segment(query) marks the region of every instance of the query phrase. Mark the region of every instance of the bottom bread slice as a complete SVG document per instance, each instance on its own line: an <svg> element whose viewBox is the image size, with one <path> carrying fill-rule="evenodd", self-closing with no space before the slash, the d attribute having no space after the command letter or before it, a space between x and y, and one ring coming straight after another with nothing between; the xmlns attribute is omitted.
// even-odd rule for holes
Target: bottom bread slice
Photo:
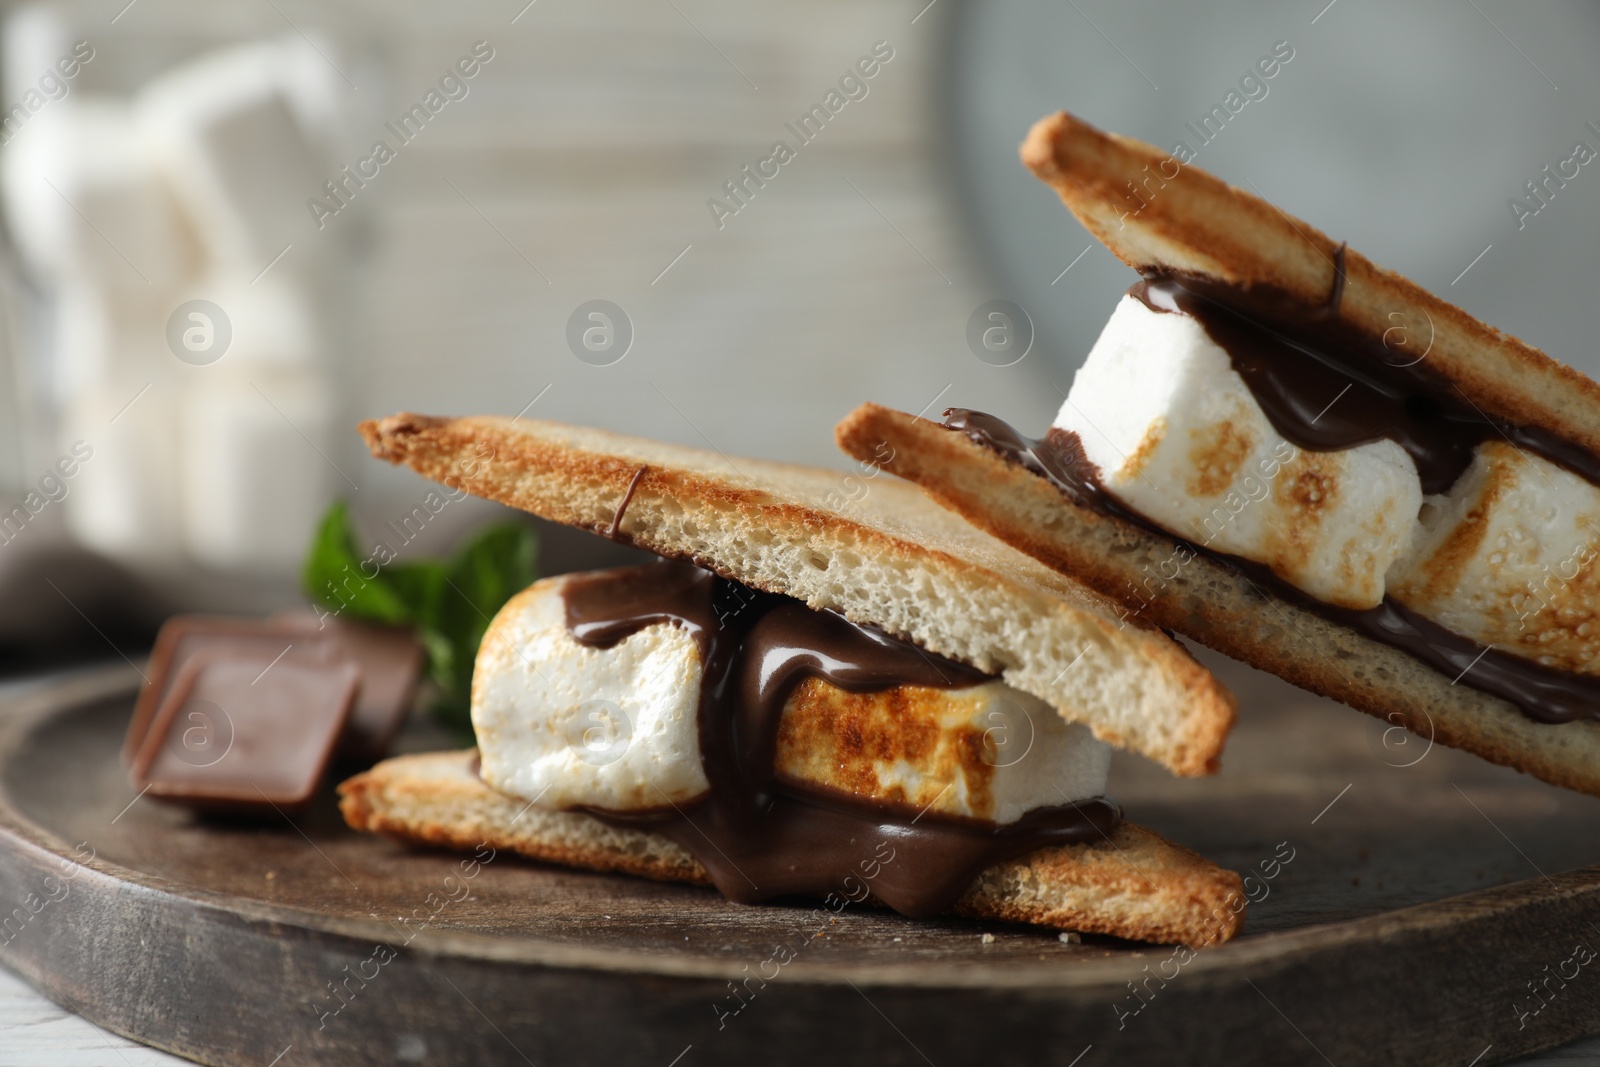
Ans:
<svg viewBox="0 0 1600 1067"><path fill-rule="evenodd" d="M1124 822L1103 841L1087 844L1052 846L987 869L955 906L960 914L1161 943L1182 943L1196 947L1228 941L1242 926L1245 900L1239 876L1138 826ZM468 849L484 844L552 863L604 872L619 872L661 880L710 884L706 872L691 855L667 838L644 831L617 828L581 813L543 810L484 785L476 773L475 749L395 757L340 784L341 810L350 827L412 841Z"/></svg>
<svg viewBox="0 0 1600 1067"><path fill-rule="evenodd" d="M1128 615L1167 628L1308 690L1342 702L1433 742L1461 749L1567 788L1600 796L1600 721L1580 720L1559 724L1535 722L1512 704L1445 675L1404 652L1279 597L1235 571L1172 538L1076 504L1041 477L933 421L868 403L851 412L835 430L844 451L860 458L888 452L885 469L921 486L930 496L1002 540L1123 603Z"/></svg>

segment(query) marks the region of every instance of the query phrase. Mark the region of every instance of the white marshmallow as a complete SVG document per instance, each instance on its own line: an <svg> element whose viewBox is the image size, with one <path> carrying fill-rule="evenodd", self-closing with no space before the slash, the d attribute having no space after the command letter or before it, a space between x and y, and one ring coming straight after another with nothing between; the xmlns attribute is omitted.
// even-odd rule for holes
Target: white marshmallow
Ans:
<svg viewBox="0 0 1600 1067"><path fill-rule="evenodd" d="M691 634L671 624L651 625L606 650L581 646L566 629L560 578L537 583L508 602L497 615L480 647L473 676L472 717L480 752L483 779L493 787L550 809L587 805L616 810L655 808L692 801L710 789L700 763L697 727L701 663Z"/></svg>
<svg viewBox="0 0 1600 1067"><path fill-rule="evenodd" d="M230 367L265 365L279 366L313 364L321 353L315 312L306 288L294 274L275 270L252 281L247 275L215 275L193 289L192 295L214 301L228 318L232 341L221 358Z"/></svg>
<svg viewBox="0 0 1600 1067"><path fill-rule="evenodd" d="M334 408L326 384L309 371L253 374L248 381L232 376L197 375L185 393L181 419L181 475L185 547L198 560L214 567L250 570L287 570L299 563L306 538L342 480L325 457L332 454Z"/></svg>
<svg viewBox="0 0 1600 1067"><path fill-rule="evenodd" d="M136 291L143 297L190 277L198 268L199 249L191 224L133 125L130 107L118 101L73 97L59 102L30 122L0 155L7 218L24 252L36 270L50 278L89 280L117 291Z"/></svg>
<svg viewBox="0 0 1600 1067"><path fill-rule="evenodd" d="M1221 348L1192 316L1154 311L1130 295L1121 301L1077 376L1054 426L1077 434L1111 495L1157 524L1204 547L1266 564L1280 577L1322 601L1351 608L1370 608L1383 600L1385 572L1407 546L1423 499L1412 459L1396 444L1385 439L1339 453L1298 449L1276 432Z"/></svg>
<svg viewBox="0 0 1600 1067"><path fill-rule="evenodd" d="M158 389L167 389L174 374L184 369L169 347L165 333L170 313L186 298L186 290L140 287L140 291L119 290L74 278L64 278L51 294L51 327L48 334L53 389L63 404L89 389L135 390L150 382Z"/></svg>
<svg viewBox="0 0 1600 1067"><path fill-rule="evenodd" d="M607 650L579 645L566 629L561 577L541 581L508 602L494 621L480 649L473 682L472 715L487 784L550 809L588 805L614 810L653 808L695 800L710 789L699 760L698 711L701 669L698 648L687 632L668 623L648 627ZM1081 725L1066 723L1049 705L997 682L954 692L905 688L894 695L845 693L814 680L801 685L785 704L775 767L786 780L946 814L1010 822L1036 807L1057 805L1104 794L1111 750ZM866 754L857 743L863 731L873 740Z"/></svg>
<svg viewBox="0 0 1600 1067"><path fill-rule="evenodd" d="M208 249L214 259L231 266L262 268L287 245L310 236L306 198L320 195L328 158L294 77L311 66L302 60L307 46L297 41L273 41L247 45L208 55L159 77L142 91L136 104L140 128L150 139L158 161L195 214Z"/></svg>
<svg viewBox="0 0 1600 1067"><path fill-rule="evenodd" d="M68 284L56 290L53 303L52 386L58 399L64 402L89 390L108 386L113 381L114 357L124 352L115 344L110 303L104 299L103 288L94 285Z"/></svg>
<svg viewBox="0 0 1600 1067"><path fill-rule="evenodd" d="M5 98L8 103L23 100L29 91L37 91L40 77L48 72L54 73L57 59L72 52L73 34L64 10L51 4L32 3L10 9L4 20L0 65L3 69Z"/></svg>
<svg viewBox="0 0 1600 1067"><path fill-rule="evenodd" d="M90 389L73 398L63 412L63 443L83 439L93 450L92 460L84 463L64 504L68 529L81 543L116 559L139 564L173 565L179 562L180 533L178 489L178 406L172 390L131 384Z"/></svg>
<svg viewBox="0 0 1600 1067"><path fill-rule="evenodd" d="M1104 794L1111 748L1095 739L1087 726L1066 721L1044 701L996 681L957 691L906 687L892 694L852 694L817 682L804 685L785 704L775 762L780 776L795 782L848 791L854 795L918 810L1011 823L1034 808L1083 800Z"/></svg>
<svg viewBox="0 0 1600 1067"><path fill-rule="evenodd" d="M1469 469L1444 496L1431 497L1410 550L1389 572L1389 591L1399 602L1451 631L1560 669L1600 673L1600 593L1600 488L1544 459L1516 449L1505 441L1491 440L1479 446Z"/></svg>

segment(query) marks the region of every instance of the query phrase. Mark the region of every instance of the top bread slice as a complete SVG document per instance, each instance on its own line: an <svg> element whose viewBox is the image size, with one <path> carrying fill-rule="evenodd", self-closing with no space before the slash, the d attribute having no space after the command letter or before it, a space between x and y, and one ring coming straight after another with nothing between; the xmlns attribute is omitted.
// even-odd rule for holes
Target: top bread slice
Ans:
<svg viewBox="0 0 1600 1067"><path fill-rule="evenodd" d="M1112 602L977 529L908 486L863 465L864 476L742 458L557 423L498 417L443 418L402 414L360 425L372 454L449 485L567 524L610 535L662 555L683 558L758 589L790 596L910 640L925 649L998 675L1010 686L1037 696L1108 743L1137 751L1183 776L1213 773L1236 712L1232 696L1176 642L1148 623L1119 621Z"/></svg>
<svg viewBox="0 0 1600 1067"><path fill-rule="evenodd" d="M1322 305L1333 290L1338 242L1275 206L1147 143L1104 132L1063 111L1036 123L1020 148L1022 162L1055 190L1079 221L1122 261L1141 272L1184 272L1247 289L1264 288L1311 307ZM1346 248L1339 318L1378 339L1398 327L1408 339L1395 353L1427 353L1421 364L1485 414L1549 431L1600 456L1600 384L1535 348L1497 330L1396 273L1378 267L1355 250Z"/></svg>

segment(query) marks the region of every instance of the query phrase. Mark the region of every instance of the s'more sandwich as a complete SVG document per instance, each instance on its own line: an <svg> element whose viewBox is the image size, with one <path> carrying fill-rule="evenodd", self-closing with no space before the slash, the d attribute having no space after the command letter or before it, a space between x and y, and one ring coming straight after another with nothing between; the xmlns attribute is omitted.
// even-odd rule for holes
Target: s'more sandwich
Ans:
<svg viewBox="0 0 1600 1067"><path fill-rule="evenodd" d="M396 416L361 425L373 454L464 490L655 553L653 563L543 579L509 601L493 620L479 649L470 704L478 748L392 758L341 785L341 810L353 828L470 849L483 842L552 863L713 886L735 902L814 896L874 902L917 917L951 913L1194 946L1223 942L1239 930L1244 904L1239 877L1127 820L1105 790L1112 745L1139 753L1183 776L1211 774L1236 713L1232 696L1177 643L1149 622L1120 623L1113 602L1000 542L894 479L742 459L590 429L521 419Z"/></svg>
<svg viewBox="0 0 1600 1067"><path fill-rule="evenodd" d="M1056 191L1082 224L1141 277L1118 303L1045 436L1031 439L990 414L951 408L939 424L867 404L838 426L839 443L856 457L891 451L886 467L1005 541L1118 601L1125 616L1154 623L1428 738L1576 790L1600 794L1600 384L1392 273L1268 203L1164 152L1061 113L1037 123L1020 150L1025 164Z"/></svg>

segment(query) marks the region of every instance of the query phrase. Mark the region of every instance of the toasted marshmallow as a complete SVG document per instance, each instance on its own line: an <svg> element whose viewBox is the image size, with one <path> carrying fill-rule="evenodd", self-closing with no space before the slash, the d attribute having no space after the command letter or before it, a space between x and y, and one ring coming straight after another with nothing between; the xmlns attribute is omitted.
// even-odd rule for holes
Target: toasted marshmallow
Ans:
<svg viewBox="0 0 1600 1067"><path fill-rule="evenodd" d="M1389 591L1396 600L1451 631L1560 669L1600 673L1600 574L1595 562L1600 553L1600 489L1565 469L1499 440L1479 445L1470 468L1444 496L1430 497L1409 552L1397 560L1389 575Z"/></svg>
<svg viewBox="0 0 1600 1067"><path fill-rule="evenodd" d="M507 602L492 622L480 647L473 678L472 719L480 750L482 778L492 787L554 810L586 805L613 810L662 808L696 799L710 788L700 762L697 710L703 668L696 642L686 630L667 623L648 626L606 650L579 644L566 629L562 577L538 582Z"/></svg>
<svg viewBox="0 0 1600 1067"><path fill-rule="evenodd" d="M550 810L586 806L616 811L658 808L697 800L710 789L700 759L697 713L703 671L698 647L687 631L668 622L645 627L607 650L580 645L566 628L562 577L541 581L508 602L493 621L480 648L473 681L472 715L486 784ZM812 787L886 805L1007 823L1038 807L1058 805L1104 794L1111 750L1081 725L1067 723L1046 703L997 682L951 691L909 686L872 694L852 694L813 677L798 685L786 702L779 725L776 766L779 779L799 787Z"/></svg>
<svg viewBox="0 0 1600 1067"><path fill-rule="evenodd" d="M905 686L879 693L851 694L813 677L797 687L785 705L778 737L776 767L781 779L803 785L818 785L896 807L1010 823L1039 806L1064 804L1103 795L1110 761L1110 747L1095 740L1087 726L1066 722L1045 702L996 681L957 691Z"/></svg>
<svg viewBox="0 0 1600 1067"><path fill-rule="evenodd" d="M1153 311L1135 296L1123 298L1079 372L1054 426L1078 435L1107 492L1170 532L1210 549L1256 561L1318 600L1355 609L1375 607L1384 597L1386 572L1408 546L1423 499L1414 461L1396 444L1386 439L1335 453L1298 449L1275 431L1228 357L1196 319L1184 314Z"/></svg>

